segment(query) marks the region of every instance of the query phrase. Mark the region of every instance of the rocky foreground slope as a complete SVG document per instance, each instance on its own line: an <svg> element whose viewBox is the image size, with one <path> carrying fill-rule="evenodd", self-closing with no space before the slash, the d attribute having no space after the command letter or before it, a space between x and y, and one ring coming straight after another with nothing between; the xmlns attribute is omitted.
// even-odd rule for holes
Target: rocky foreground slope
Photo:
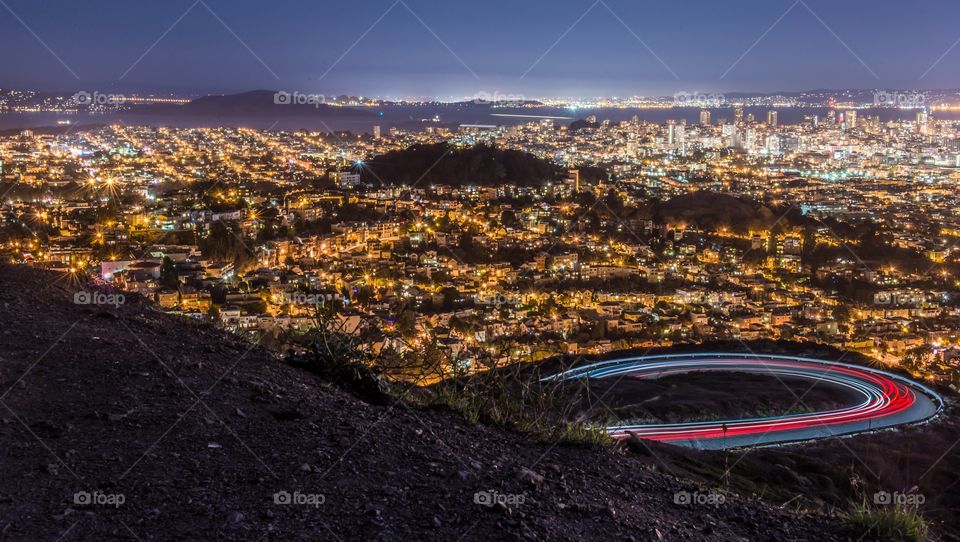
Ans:
<svg viewBox="0 0 960 542"><path fill-rule="evenodd" d="M318 381L312 375L282 364L268 353L209 327L158 313L130 296L119 306L75 304L75 286L62 276L28 269L0 266L0 539L7 540L398 540L818 540L841 539L839 522L828 518L796 516L730 495L722 505L676 505L676 492L694 493L699 489L650 470L627 452L535 443L496 428L469 425L455 413L439 410L413 410L403 404L372 406Z"/></svg>

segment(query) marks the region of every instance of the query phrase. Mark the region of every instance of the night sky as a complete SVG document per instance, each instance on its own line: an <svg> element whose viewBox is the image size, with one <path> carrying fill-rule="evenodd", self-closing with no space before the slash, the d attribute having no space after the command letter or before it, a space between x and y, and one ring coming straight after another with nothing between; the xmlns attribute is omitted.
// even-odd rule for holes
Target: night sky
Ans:
<svg viewBox="0 0 960 542"><path fill-rule="evenodd" d="M426 0L357 0L349 2L274 0L192 0L102 1L0 0L0 86L58 91L82 89L199 94L261 89L390 97L464 97L480 92L523 95L528 97L669 94L679 91L764 91L827 88L959 88L960 48L960 1L909 2L845 0L650 1L644 0L497 0L482 2Z"/></svg>

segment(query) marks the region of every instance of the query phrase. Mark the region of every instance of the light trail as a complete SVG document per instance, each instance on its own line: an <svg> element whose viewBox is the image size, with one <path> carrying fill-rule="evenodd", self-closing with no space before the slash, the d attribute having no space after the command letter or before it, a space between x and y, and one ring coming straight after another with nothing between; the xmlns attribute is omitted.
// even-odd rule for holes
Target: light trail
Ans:
<svg viewBox="0 0 960 542"><path fill-rule="evenodd" d="M624 358L599 362L572 369L547 378L558 379L627 377L646 379L657 379L667 375L715 371L752 373L779 377L791 377L833 384L850 390L861 399L859 403L841 408L810 413L786 414L778 416L683 423L643 424L615 424L606 428L614 438L623 439L632 436L700 448L725 448L780 443L829 437L924 421L938 414L943 409L943 400L935 391L919 383L892 373L862 366L801 357L718 353L693 353Z"/></svg>

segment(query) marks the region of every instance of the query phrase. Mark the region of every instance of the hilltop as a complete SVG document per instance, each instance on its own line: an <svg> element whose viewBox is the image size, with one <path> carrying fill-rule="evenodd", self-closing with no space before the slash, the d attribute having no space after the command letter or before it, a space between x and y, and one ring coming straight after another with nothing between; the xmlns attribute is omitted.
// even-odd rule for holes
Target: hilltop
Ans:
<svg viewBox="0 0 960 542"><path fill-rule="evenodd" d="M71 284L63 275L0 265L0 388L0 461L5 466L0 482L0 536L6 540L130 540L215 539L232 540L716 540L841 540L839 521L825 517L802 517L730 494L721 506L686 506L673 503L677 491L698 492L695 486L650 469L641 459L616 449L595 449L535 442L496 428L472 425L444 409L415 410L401 403L384 406L369 405L301 370L283 364L269 352L206 325L163 314L130 294L117 306L74 304L78 284ZM475 494L492 490L501 495L523 496L522 501L487 507L476 503ZM324 500L315 506L274 504L277 492ZM112 506L75 504L78 491L111 500Z"/></svg>
<svg viewBox="0 0 960 542"><path fill-rule="evenodd" d="M777 215L769 208L761 204L722 194L707 192L695 192L674 197L660 205L660 218L671 223L683 222L706 228L728 227L738 231L747 231L751 229L763 229L771 227L777 220Z"/></svg>

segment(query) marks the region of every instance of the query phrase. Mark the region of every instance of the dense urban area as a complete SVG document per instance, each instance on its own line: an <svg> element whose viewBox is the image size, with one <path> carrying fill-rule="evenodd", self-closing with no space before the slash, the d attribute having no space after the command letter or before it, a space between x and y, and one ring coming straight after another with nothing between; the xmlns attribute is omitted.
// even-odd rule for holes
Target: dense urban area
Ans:
<svg viewBox="0 0 960 542"><path fill-rule="evenodd" d="M960 306L957 302L960 230L960 125L919 107L911 120L884 121L854 109L838 108L795 124L780 123L776 108L757 118L737 106L703 108L697 122L610 121L590 116L562 126L549 119L508 127L470 126L412 131L376 126L370 134L218 128L137 127L118 124L74 129L23 131L0 138L2 165L0 243L8 261L60 271L67 282L92 277L105 288L77 296L76 303L119 304L132 292L151 299L163 310L196 319L213 319L232 331L285 348L299 349L298 338L319 324L364 337L372 350L412 351L432 344L447 354L447 370L471 371L478 357L493 354L502 362L719 340L789 339L814 341L864 353L932 380L955 381L958 377ZM334 315L318 323L318 311Z"/></svg>

